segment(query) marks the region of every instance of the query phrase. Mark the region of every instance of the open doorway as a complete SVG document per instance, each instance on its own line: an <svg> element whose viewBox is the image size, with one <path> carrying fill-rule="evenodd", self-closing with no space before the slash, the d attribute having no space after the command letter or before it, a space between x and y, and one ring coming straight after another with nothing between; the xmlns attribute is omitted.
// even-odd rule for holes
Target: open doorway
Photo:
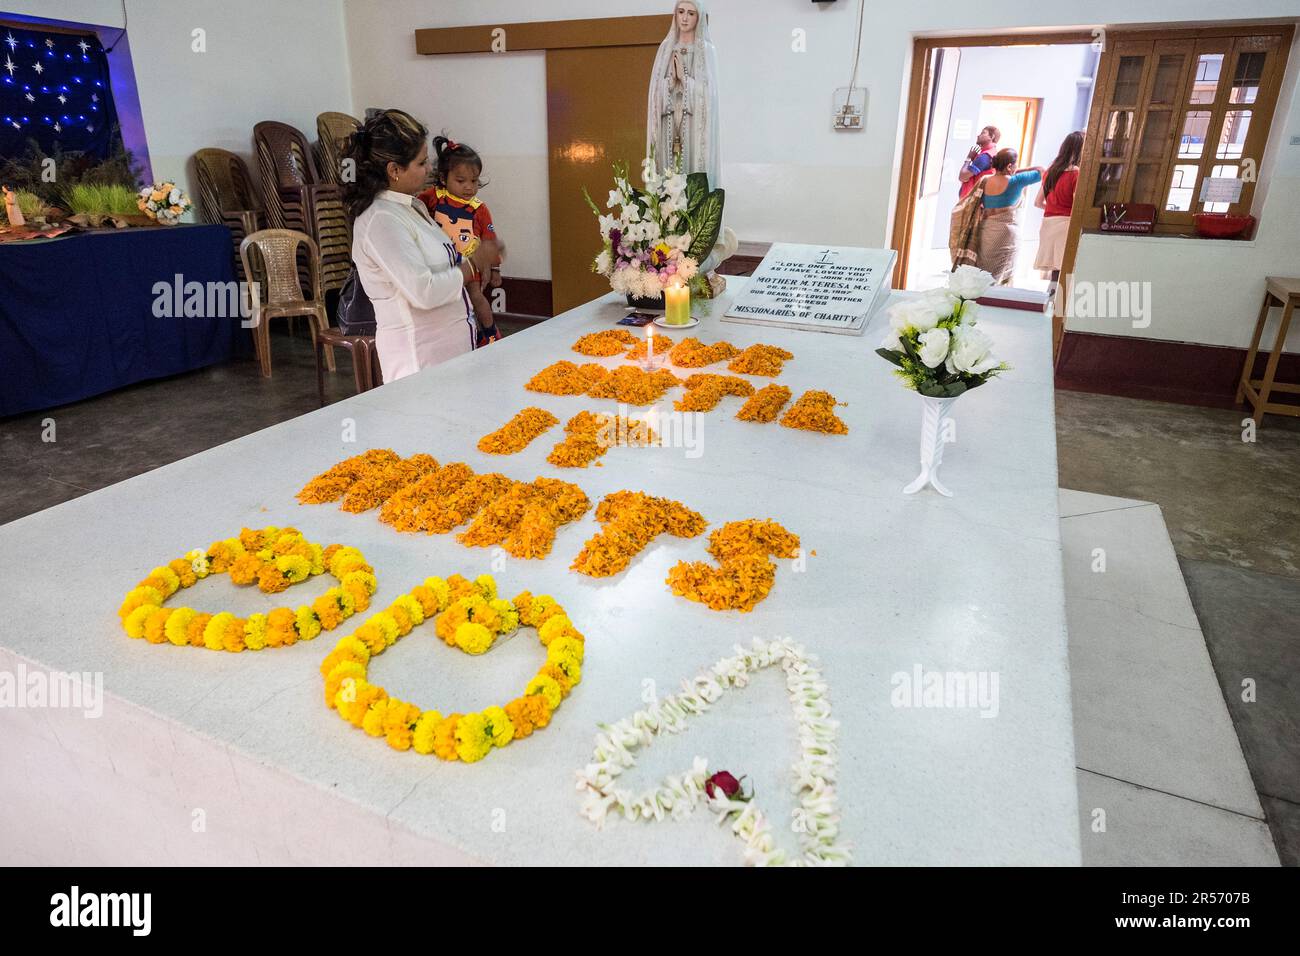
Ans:
<svg viewBox="0 0 1300 956"><path fill-rule="evenodd" d="M913 112L909 114L904 167L893 237L901 258L895 285L913 290L942 285L952 264L948 246L950 215L963 187L959 175L983 130L992 126L998 137L992 152L1008 147L1018 150L1020 168L1050 165L1067 133L1086 128L1099 55L1090 34L1068 34L1045 37L1021 36L950 38L917 41L916 55L921 61L913 64ZM1047 275L1034 267L1044 210L1034 204L1040 186L1027 187L1018 205L1019 236L1014 273L1010 286L1044 292L1050 284Z"/></svg>

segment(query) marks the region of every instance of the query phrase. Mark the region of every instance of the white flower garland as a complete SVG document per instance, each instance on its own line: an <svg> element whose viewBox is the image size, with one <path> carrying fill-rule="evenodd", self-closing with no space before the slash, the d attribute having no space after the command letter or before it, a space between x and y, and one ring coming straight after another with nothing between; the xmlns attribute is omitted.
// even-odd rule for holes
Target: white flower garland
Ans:
<svg viewBox="0 0 1300 956"><path fill-rule="evenodd" d="M837 721L831 719L826 684L803 647L787 639L765 642L755 637L751 651L736 644L736 655L719 661L692 680L684 681L682 691L611 725L600 724L592 762L577 773L577 789L585 795L580 812L600 828L612 809L629 820L679 818L691 813L698 802L704 800L746 845L745 864L761 866L797 865L849 865L850 849L838 843L839 828L835 787ZM778 663L782 665L799 734L801 755L793 766L793 792L799 794L801 806L793 812L792 828L799 837L802 853L798 859L789 859L785 851L776 847L769 820L753 802L728 798L715 788L715 797L706 797L707 760L697 756L690 771L667 778L663 784L638 795L616 786L618 777L635 765L634 750L650 745L660 732L682 733L690 716L703 713L728 690L746 687L752 674Z"/></svg>

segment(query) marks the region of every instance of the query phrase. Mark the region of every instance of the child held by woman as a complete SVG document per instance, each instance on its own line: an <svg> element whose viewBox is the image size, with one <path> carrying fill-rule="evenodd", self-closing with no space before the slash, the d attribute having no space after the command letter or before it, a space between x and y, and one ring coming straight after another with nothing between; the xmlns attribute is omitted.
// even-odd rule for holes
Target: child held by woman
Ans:
<svg viewBox="0 0 1300 956"><path fill-rule="evenodd" d="M482 160L478 153L469 146L454 141L445 136L434 136L433 143L435 157L433 177L435 186L419 194L435 221L449 237L462 257L470 257L481 242L498 238L488 208L477 195L481 187ZM483 345L501 339L485 291L486 287L499 288L502 284L499 260L493 262L488 276L477 273L466 285L479 327L478 344Z"/></svg>

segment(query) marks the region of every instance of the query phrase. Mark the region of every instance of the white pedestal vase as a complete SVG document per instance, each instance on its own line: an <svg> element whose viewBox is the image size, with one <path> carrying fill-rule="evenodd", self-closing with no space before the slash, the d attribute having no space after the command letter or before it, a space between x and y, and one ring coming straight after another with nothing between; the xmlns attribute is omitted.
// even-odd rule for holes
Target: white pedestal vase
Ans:
<svg viewBox="0 0 1300 956"><path fill-rule="evenodd" d="M951 497L952 493L940 480L938 474L944 452L944 423L947 418L947 412L958 399L920 396L923 404L920 449L920 474L902 490L906 494L913 494L930 485L943 496Z"/></svg>

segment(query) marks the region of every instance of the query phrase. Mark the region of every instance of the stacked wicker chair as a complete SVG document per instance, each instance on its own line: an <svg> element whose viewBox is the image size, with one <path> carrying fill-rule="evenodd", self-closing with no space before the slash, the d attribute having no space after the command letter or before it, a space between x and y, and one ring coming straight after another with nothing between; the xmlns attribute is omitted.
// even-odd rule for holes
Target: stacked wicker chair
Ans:
<svg viewBox="0 0 1300 956"><path fill-rule="evenodd" d="M324 112L317 116L317 126L316 159L319 171L325 181L341 186L342 152L345 141L361 126L361 122L349 114L337 112Z"/></svg>
<svg viewBox="0 0 1300 956"><path fill-rule="evenodd" d="M339 186L322 180L305 137L294 127L279 122L265 121L254 126L254 139L270 224L275 228L299 231L311 237L318 249L320 262L319 280L322 292L341 289L351 269L351 237Z"/></svg>
<svg viewBox="0 0 1300 956"><path fill-rule="evenodd" d="M232 234L235 271L239 280L244 281L245 275L239 249L245 237L263 228L265 224L265 214L246 165L240 157L229 151L217 148L205 148L197 151L194 156L201 216L209 223L226 225Z"/></svg>

